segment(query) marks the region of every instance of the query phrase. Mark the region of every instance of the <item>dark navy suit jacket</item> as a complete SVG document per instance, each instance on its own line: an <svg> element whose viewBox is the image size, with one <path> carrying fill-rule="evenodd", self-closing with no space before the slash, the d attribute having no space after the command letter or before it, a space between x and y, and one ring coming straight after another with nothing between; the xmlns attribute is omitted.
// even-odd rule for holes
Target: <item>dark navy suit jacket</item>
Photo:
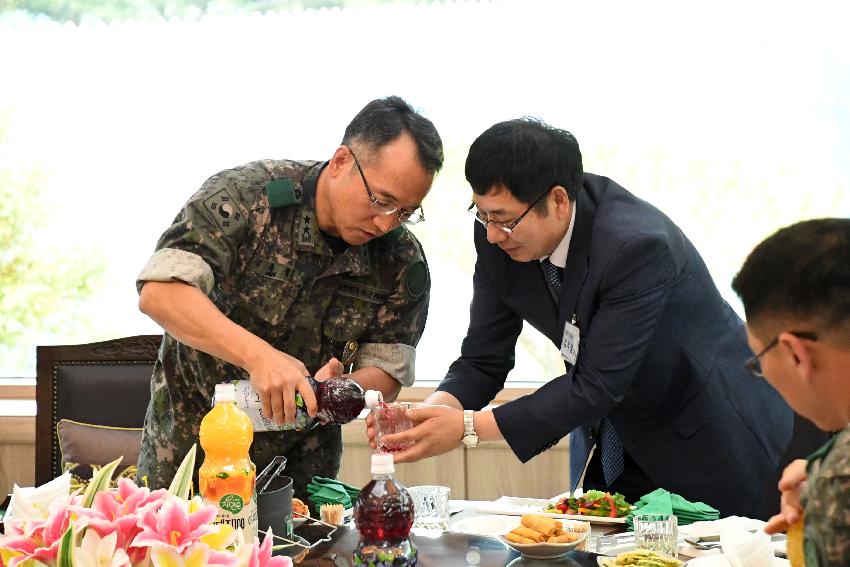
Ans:
<svg viewBox="0 0 850 567"><path fill-rule="evenodd" d="M703 501L719 509L722 515L757 515L765 479L774 477L780 456L792 436L792 411L763 379L754 376L742 366L750 354L742 321L721 297L699 253L679 228L663 213L607 178L586 173L575 203L577 208L559 304L553 300L538 261L519 263L487 241L484 227L475 222L476 261L470 325L459 358L453 363L438 389L453 394L465 408L481 409L501 390L514 363L514 347L525 320L560 347L565 324L575 313L581 340L576 365L530 394L493 410L498 426L517 457L525 462L570 433L571 475L575 482L590 450L577 428L597 425L604 416L616 427L625 449L654 484L693 500Z"/></svg>

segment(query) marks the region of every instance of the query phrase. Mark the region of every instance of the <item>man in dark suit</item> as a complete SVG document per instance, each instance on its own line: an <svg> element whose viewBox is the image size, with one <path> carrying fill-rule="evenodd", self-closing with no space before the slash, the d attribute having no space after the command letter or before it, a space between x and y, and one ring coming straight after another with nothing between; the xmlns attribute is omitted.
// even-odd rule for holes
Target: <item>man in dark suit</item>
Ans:
<svg viewBox="0 0 850 567"><path fill-rule="evenodd" d="M697 250L670 218L609 179L583 172L579 146L571 134L530 118L498 123L475 139L466 162L466 176L474 191L476 261L470 325L459 357L427 402L443 406L410 411L418 426L387 441L417 441L414 446L396 457L402 463L446 452L461 443L473 447L479 439L505 439L523 463L570 433L571 477L574 487L584 474L583 487L622 492L631 501L659 487L717 507L722 515L756 515L765 479L773 475L792 432L792 412L779 395L743 367L749 353L744 324L722 298ZM488 411L481 411L502 388L514 362L514 349L524 321L531 323L560 349L567 373L546 383L534 393Z"/></svg>

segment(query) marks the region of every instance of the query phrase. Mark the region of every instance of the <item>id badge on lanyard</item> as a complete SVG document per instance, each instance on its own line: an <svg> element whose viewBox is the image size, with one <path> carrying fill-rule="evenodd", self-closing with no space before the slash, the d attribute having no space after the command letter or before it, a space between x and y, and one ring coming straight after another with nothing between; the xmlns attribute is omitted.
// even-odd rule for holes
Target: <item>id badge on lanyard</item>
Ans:
<svg viewBox="0 0 850 567"><path fill-rule="evenodd" d="M564 332L561 343L560 351L561 357L571 365L575 365L579 351L580 335L580 331L576 324L577 318L574 312L570 321L565 322Z"/></svg>

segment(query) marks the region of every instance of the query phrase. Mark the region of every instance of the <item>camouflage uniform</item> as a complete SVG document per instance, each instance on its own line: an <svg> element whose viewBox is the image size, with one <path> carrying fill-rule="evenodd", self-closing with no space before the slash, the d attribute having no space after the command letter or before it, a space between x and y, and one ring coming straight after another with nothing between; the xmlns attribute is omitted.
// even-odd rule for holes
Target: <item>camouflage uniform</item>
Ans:
<svg viewBox="0 0 850 567"><path fill-rule="evenodd" d="M840 432L809 458L807 487L803 497L804 515L804 548L807 567L845 566L850 564L850 427Z"/></svg>
<svg viewBox="0 0 850 567"><path fill-rule="evenodd" d="M137 280L139 290L145 281L182 281L202 289L227 317L286 353L302 361L310 372L315 372L333 356L340 357L346 341L357 340L360 344L355 367L371 366L380 367L404 385L412 385L416 345L426 322L430 283L428 269L420 244L405 227L360 246L345 246L336 254L318 228L315 212L316 183L325 163L266 160L223 171L209 179L185 206L160 239L156 250ZM182 344L166 333L155 365L139 461L139 479L146 477L150 487L166 486L191 444L197 441L201 419L210 408L215 384L228 379L249 379L242 369ZM294 478L296 496L306 499L306 485L314 474L334 478L339 468L342 447L340 426L327 424L305 432L256 432L250 452L259 471L276 455L288 456L287 475Z"/></svg>

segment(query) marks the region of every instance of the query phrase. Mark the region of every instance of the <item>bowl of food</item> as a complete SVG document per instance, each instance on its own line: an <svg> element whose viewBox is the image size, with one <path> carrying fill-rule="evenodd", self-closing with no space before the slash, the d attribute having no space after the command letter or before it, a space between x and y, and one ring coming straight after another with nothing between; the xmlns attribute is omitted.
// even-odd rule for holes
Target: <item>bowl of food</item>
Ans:
<svg viewBox="0 0 850 567"><path fill-rule="evenodd" d="M559 557L575 549L585 550L590 533L590 523L582 521L557 519L533 514L528 514L521 516L519 525L499 537L505 544L527 558L543 559Z"/></svg>
<svg viewBox="0 0 850 567"><path fill-rule="evenodd" d="M292 497L292 519L293 527L297 527L306 522L306 520L310 518L310 511L307 505L302 500Z"/></svg>

